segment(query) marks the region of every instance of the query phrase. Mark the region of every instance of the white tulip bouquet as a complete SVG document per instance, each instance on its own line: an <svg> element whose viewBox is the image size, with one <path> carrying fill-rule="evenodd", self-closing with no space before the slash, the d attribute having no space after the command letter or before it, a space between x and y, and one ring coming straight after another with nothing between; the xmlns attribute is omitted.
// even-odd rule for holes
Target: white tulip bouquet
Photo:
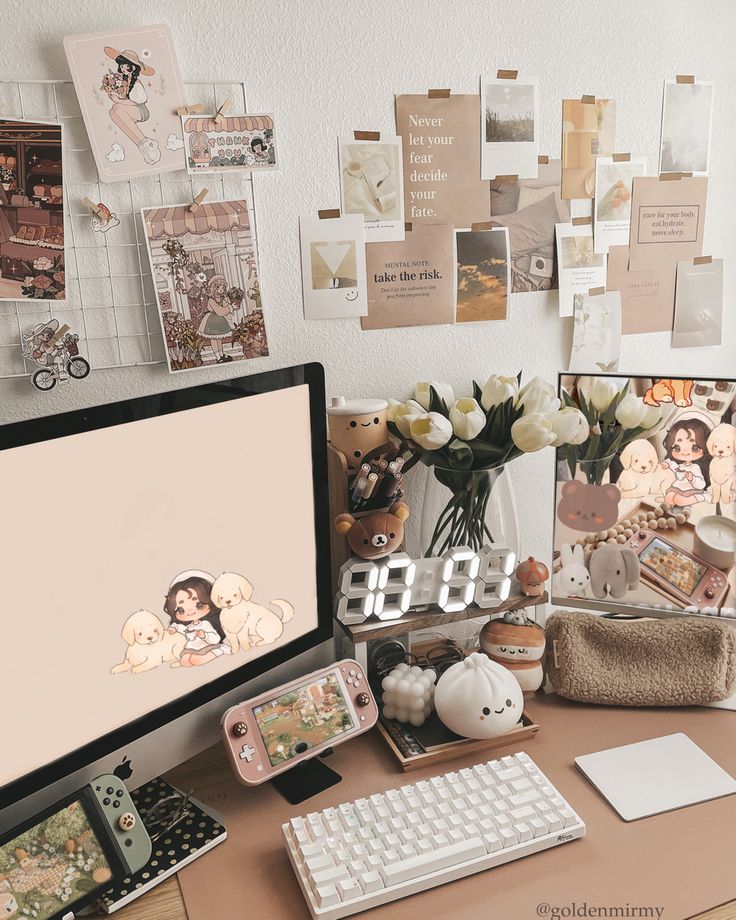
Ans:
<svg viewBox="0 0 736 920"><path fill-rule="evenodd" d="M415 385L414 398L404 402L389 400L389 427L392 433L403 441L414 462L418 460L432 468L435 478L453 494L438 518L426 555L440 555L450 547L464 545L477 550L492 537L486 523L486 513L492 490L491 470L499 470L516 457L551 446L583 443L589 436L588 422L579 408L572 406L563 409L552 385L537 377L522 387L520 373L517 377L493 375L482 388L474 381L472 395L457 398L449 385L436 382L422 382Z"/></svg>
<svg viewBox="0 0 736 920"><path fill-rule="evenodd" d="M614 456L630 443L637 439L649 436L661 420L661 409L644 403L643 399L631 392L628 380L620 390L613 380L603 377L595 377L587 397L579 386L571 393L562 387L563 413L567 409L583 414L588 431L585 438L568 440L567 446L562 448L560 456L566 460L573 479L580 465L589 484L600 486Z"/></svg>

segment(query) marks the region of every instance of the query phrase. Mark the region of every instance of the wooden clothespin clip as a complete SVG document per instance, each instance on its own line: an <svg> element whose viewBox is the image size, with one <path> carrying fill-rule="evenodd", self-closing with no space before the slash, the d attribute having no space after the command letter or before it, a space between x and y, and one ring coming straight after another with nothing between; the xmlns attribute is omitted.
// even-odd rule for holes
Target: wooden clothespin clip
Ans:
<svg viewBox="0 0 736 920"><path fill-rule="evenodd" d="M493 226L491 222L478 222L471 224L471 232L478 232L482 231L491 230Z"/></svg>
<svg viewBox="0 0 736 920"><path fill-rule="evenodd" d="M373 131L354 130L353 135L355 141L380 141L380 132Z"/></svg>
<svg viewBox="0 0 736 920"><path fill-rule="evenodd" d="M600 295L605 293L606 288L602 286L599 287L590 288L588 292L589 297Z"/></svg>
<svg viewBox="0 0 736 920"><path fill-rule="evenodd" d="M538 164L541 165L545 165L549 164L550 158L548 155L539 155L538 158Z"/></svg>
<svg viewBox="0 0 736 920"><path fill-rule="evenodd" d="M612 153L612 162L629 162L631 159L631 153Z"/></svg>
<svg viewBox="0 0 736 920"><path fill-rule="evenodd" d="M195 213L198 209L206 197L208 193L208 188L203 188L193 200L189 208L189 212Z"/></svg>
<svg viewBox="0 0 736 920"><path fill-rule="evenodd" d="M404 224L404 228L405 232L412 232L413 226L414 225L410 222L405 222Z"/></svg>
<svg viewBox="0 0 736 920"><path fill-rule="evenodd" d="M579 226L590 225L592 222L591 216L583 216L581 217L575 217L571 218L571 224L574 226Z"/></svg>
<svg viewBox="0 0 736 920"><path fill-rule="evenodd" d="M690 172L667 172L659 174L659 181L677 181L684 178L691 178L693 174Z"/></svg>
<svg viewBox="0 0 736 920"><path fill-rule="evenodd" d="M204 110L204 105L201 103L195 103L197 104L183 106L176 109L176 115L183 116L202 113Z"/></svg>
<svg viewBox="0 0 736 920"><path fill-rule="evenodd" d="M518 70L510 70L499 69L497 72L497 79L516 80L518 76Z"/></svg>
<svg viewBox="0 0 736 920"><path fill-rule="evenodd" d="M449 98L451 94L451 89L429 89L427 95L429 99Z"/></svg>
<svg viewBox="0 0 736 920"><path fill-rule="evenodd" d="M319 219L333 219L338 218L342 215L340 209L323 209L318 211L318 215Z"/></svg>
<svg viewBox="0 0 736 920"><path fill-rule="evenodd" d="M595 95L582 95L580 101L583 104L596 104L596 99Z"/></svg>
<svg viewBox="0 0 736 920"><path fill-rule="evenodd" d="M512 175L495 175L495 181L501 183L513 183L518 181L518 174Z"/></svg>
<svg viewBox="0 0 736 920"><path fill-rule="evenodd" d="M57 343L66 333L70 331L69 325L63 324L54 334L48 342L46 347L51 347Z"/></svg>
<svg viewBox="0 0 736 920"><path fill-rule="evenodd" d="M693 265L697 265L712 264L712 256L708 255L706 256L701 256L693 258Z"/></svg>
<svg viewBox="0 0 736 920"><path fill-rule="evenodd" d="M681 74L676 76L676 84L695 84L695 75L687 75Z"/></svg>
<svg viewBox="0 0 736 920"><path fill-rule="evenodd" d="M85 196L83 199L84 204L92 213L101 218L105 218L106 216L100 205L94 202L89 198Z"/></svg>
<svg viewBox="0 0 736 920"><path fill-rule="evenodd" d="M232 105L232 96L228 96L219 107L215 115L214 122L215 126L219 128L221 122Z"/></svg>

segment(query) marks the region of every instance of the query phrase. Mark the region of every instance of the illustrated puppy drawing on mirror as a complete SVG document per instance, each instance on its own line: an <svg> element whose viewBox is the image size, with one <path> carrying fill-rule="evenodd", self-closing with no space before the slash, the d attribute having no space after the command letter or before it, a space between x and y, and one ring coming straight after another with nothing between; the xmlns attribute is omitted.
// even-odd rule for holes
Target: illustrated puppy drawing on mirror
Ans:
<svg viewBox="0 0 736 920"><path fill-rule="evenodd" d="M220 621L231 649L234 654L242 648L245 652L252 646L261 646L271 644L277 641L283 633L285 624L293 618L294 607L287 600L275 599L269 603L278 608L278 613L252 601L253 585L243 576L235 573L225 572L215 580L211 593L213 601L221 610Z"/></svg>
<svg viewBox="0 0 736 920"><path fill-rule="evenodd" d="M144 608L129 616L123 626L121 634L128 647L123 661L113 667L109 673L114 674L126 672L139 673L151 670L166 662L177 663L186 641L182 634L170 634L156 615Z"/></svg>
<svg viewBox="0 0 736 920"><path fill-rule="evenodd" d="M736 500L736 427L730 424L723 423L716 426L707 438L706 447L708 452L712 458L709 467L710 481L713 502L719 502L727 503Z"/></svg>
<svg viewBox="0 0 736 920"><path fill-rule="evenodd" d="M625 447L620 456L623 471L616 482L623 498L638 498L647 496L656 490L656 479L662 476L658 476L659 466L659 460L655 448L649 441L640 438L633 441Z"/></svg>

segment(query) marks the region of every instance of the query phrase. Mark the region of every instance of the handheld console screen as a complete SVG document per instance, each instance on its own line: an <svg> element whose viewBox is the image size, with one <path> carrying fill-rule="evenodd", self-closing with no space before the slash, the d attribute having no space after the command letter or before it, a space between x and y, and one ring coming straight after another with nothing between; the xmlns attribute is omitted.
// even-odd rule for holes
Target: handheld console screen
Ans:
<svg viewBox="0 0 736 920"><path fill-rule="evenodd" d="M272 767L282 763L310 748L320 745L354 728L353 719L335 674L332 673L296 688L278 697L253 708L254 716Z"/></svg>
<svg viewBox="0 0 736 920"><path fill-rule="evenodd" d="M656 537L641 553L639 562L687 596L692 596L698 586L707 572L707 566Z"/></svg>
<svg viewBox="0 0 736 920"><path fill-rule="evenodd" d="M78 796L31 827L9 838L0 839L0 916L29 918L45 920L65 914L81 899L87 900L98 889L108 887L119 870L114 854L100 842L106 837L95 830L96 820L86 808L83 797Z"/></svg>

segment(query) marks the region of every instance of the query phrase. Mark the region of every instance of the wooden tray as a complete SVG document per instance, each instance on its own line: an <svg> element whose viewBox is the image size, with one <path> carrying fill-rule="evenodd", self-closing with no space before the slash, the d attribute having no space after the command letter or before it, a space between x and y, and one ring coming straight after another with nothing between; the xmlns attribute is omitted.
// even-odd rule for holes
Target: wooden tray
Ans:
<svg viewBox="0 0 736 920"><path fill-rule="evenodd" d="M499 737L481 740L461 738L437 745L420 753L406 756L399 748L391 736L381 716L377 724L378 729L401 766L403 772L414 772L427 766L446 762L458 757L477 752L487 752L533 738L541 727L524 714L522 718L522 725Z"/></svg>

